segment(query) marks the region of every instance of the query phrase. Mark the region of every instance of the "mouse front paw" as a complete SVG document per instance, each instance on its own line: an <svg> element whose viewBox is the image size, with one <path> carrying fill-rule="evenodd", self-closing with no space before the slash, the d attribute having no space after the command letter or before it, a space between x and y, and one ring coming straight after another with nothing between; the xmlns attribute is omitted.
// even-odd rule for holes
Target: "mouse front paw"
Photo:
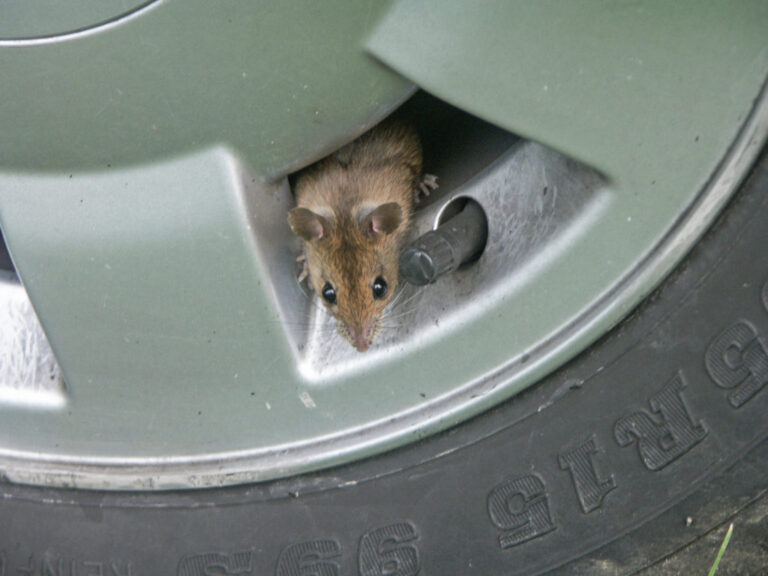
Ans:
<svg viewBox="0 0 768 576"><path fill-rule="evenodd" d="M415 203L419 203L424 198L430 195L431 192L439 187L437 180L438 180L438 176L431 174L424 174L422 179L414 193L414 199Z"/></svg>

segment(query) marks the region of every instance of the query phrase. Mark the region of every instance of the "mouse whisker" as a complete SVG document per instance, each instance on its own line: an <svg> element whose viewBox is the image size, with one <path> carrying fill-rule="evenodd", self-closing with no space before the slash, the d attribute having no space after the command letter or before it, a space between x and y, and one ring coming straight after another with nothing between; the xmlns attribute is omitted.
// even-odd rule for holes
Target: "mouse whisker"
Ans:
<svg viewBox="0 0 768 576"><path fill-rule="evenodd" d="M385 323L390 323L394 322L402 324L409 319L408 312L404 314L395 315L383 317L382 316L381 321Z"/></svg>
<svg viewBox="0 0 768 576"><path fill-rule="evenodd" d="M415 313L418 311L418 307L414 306L410 307L405 307L402 305L394 309L387 309L382 312L382 317L386 317L390 318L395 317L400 317Z"/></svg>
<svg viewBox="0 0 768 576"><path fill-rule="evenodd" d="M415 312L419 308L416 306L407 306L408 302L405 302L395 307L389 307L385 308L382 312L382 317L390 317L395 315L399 316Z"/></svg>
<svg viewBox="0 0 768 576"><path fill-rule="evenodd" d="M394 298L393 301L394 303L395 301L398 307L402 307L420 297L422 293L420 291L416 291L407 295L404 300L397 299L397 302ZM407 292L404 290L397 295L399 296Z"/></svg>
<svg viewBox="0 0 768 576"><path fill-rule="evenodd" d="M397 292L390 303L389 303L388 307L396 306L401 299L402 299L406 292L406 289L401 289L397 291Z"/></svg>

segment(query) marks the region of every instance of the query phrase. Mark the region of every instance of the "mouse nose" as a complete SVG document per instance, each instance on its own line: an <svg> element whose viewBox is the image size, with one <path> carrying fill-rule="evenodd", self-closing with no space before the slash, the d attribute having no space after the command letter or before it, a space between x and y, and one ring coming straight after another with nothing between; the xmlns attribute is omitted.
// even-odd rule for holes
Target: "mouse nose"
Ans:
<svg viewBox="0 0 768 576"><path fill-rule="evenodd" d="M357 334L356 333L354 340L355 340L355 348L360 352L365 352L369 348L371 343L363 337Z"/></svg>
<svg viewBox="0 0 768 576"><path fill-rule="evenodd" d="M371 322L366 325L361 327L354 327L350 330L354 346L360 352L365 352L372 345L375 322Z"/></svg>

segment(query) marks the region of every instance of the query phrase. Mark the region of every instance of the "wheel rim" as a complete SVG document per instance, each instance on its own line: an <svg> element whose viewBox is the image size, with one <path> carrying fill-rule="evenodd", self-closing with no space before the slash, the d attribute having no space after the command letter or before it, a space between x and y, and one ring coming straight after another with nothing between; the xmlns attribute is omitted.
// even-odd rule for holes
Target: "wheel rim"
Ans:
<svg viewBox="0 0 768 576"><path fill-rule="evenodd" d="M765 138L765 41L759 8L688 10L665 4L611 11L542 4L466 14L459 3L435 15L441 24L422 31L420 45L399 40L414 22L399 4L351 9L343 1L293 11L290 3L237 8L193 0L155 3L109 26L38 42L0 41L0 70L19 81L3 83L0 114L6 137L0 140L0 223L24 287L5 281L6 310L0 358L4 374L18 370L0 386L0 467L5 475L20 482L112 489L145 489L220 485L282 477L367 457L444 429L510 397L574 356L624 317L682 257L728 199ZM297 284L291 266L298 247L284 219L292 201L285 176L364 131L412 94L414 83L464 111L411 100L425 141L426 169L441 176L441 194L418 210L416 231L429 230L455 196L472 196L488 216L489 241L480 260L422 290L403 293L389 327L364 356L351 349ZM66 383L47 362L25 291L42 322ZM467 110L532 139L524 141L469 116ZM551 35L539 33L566 19L581 23ZM502 49L520 58L485 60ZM244 59L258 43L260 58Z"/></svg>
<svg viewBox="0 0 768 576"><path fill-rule="evenodd" d="M378 451L406 433L428 434L452 422L462 420L507 397L554 368L595 339L624 316L669 272L711 223L737 187L766 138L768 127L768 105L763 95L712 179L676 220L663 240L615 285L607 287L600 299L542 342L467 385L449 390L435 400L422 402L417 408L331 436L306 443L249 451L219 452L213 455L180 455L134 458L73 457L62 454L34 454L2 449L3 468L10 479L24 483L110 488L192 487L229 484L276 477L353 458L361 449ZM523 165L547 166L554 173L557 166L568 168L561 172L588 184L583 187L584 203L578 205L573 217L564 220L570 226L582 219L599 217L602 209L592 198L606 184L594 173L536 144L521 141L477 178L422 210L418 218L421 230L432 226L442 207L454 196L469 195L490 206L485 191L494 189L493 178L508 178L507 169L518 175ZM303 353L300 332L295 333L297 360L312 379L324 384L323 368L338 362L337 369L355 372L355 365L348 360L367 362L366 356L355 358L344 348L319 344L312 339L327 338L328 324L320 312L316 312L319 323L306 339ZM4 347L12 340L19 341L19 333L40 333L22 286L8 275L2 283L7 310L22 311L23 323L16 322L16 332L3 334ZM66 389L49 385L44 391L50 406L65 405ZM402 345L402 334L395 334L388 343L385 338L380 355L395 355ZM421 306L422 314L412 325L417 332L434 320L433 310ZM509 292L508 280L490 286L488 300L493 300L493 291ZM310 410L313 388L302 399ZM540 226L542 218L540 213L527 223ZM518 268L520 259L510 258L508 266ZM46 372L40 372L39 384L51 376ZM42 401L33 394L31 403ZM38 358L46 355L43 347ZM437 301L446 301L445 293Z"/></svg>

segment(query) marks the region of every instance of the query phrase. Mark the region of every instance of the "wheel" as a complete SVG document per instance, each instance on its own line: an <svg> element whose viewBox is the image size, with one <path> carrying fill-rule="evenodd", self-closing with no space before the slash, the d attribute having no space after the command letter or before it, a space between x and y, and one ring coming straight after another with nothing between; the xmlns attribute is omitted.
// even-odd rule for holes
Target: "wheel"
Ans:
<svg viewBox="0 0 768 576"><path fill-rule="evenodd" d="M766 485L768 282L764 245L768 235L768 161L764 152L766 105L759 57L763 36L745 40L716 64L732 91L715 91L701 105L723 117L663 104L638 120L638 134L619 134L616 112L601 126L598 106L583 100L596 129L582 149L574 144L572 124L553 132L551 117L521 121L519 130L541 143L512 134L514 119L480 98L466 103L466 92L418 69L419 53L403 66L385 35L403 9L291 13L291 24L315 18L352 32L370 17L381 17L368 49L416 83L492 121L491 125L421 93L410 99L443 190L417 213L417 232L430 229L456 197L472 197L487 214L490 238L480 260L427 289L413 292L407 320L364 357L340 346L293 279L290 237L283 217L290 201L286 175L373 124L413 92L412 83L365 58L343 42L312 43L299 33L291 51L311 47L345 55L346 65L293 70L275 80L249 126L266 134L290 133L275 152L268 137L255 143L237 121L249 105L239 83L255 76L236 55L252 41L255 22L280 46L276 12L249 20L229 5L145 3L128 20L66 37L66 49L55 53L48 38L0 38L0 67L31 83L4 84L4 102L32 101L29 110L56 109L39 83L53 82L71 96L82 89L65 75L75 61L113 62L141 54L135 69L108 70L111 82L82 88L83 98L61 98L61 122L84 123L70 148L48 138L48 123L0 106L0 116L17 139L0 139L5 163L0 174L0 222L21 283L9 273L2 277L3 350L36 350L0 368L31 375L30 385L0 384L0 465L3 475L0 515L0 574L216 574L337 575L517 574L675 571L673 554L709 568L708 553L691 560L691 549L734 517L745 518L732 547L761 537ZM216 27L227 44L203 46L206 62L227 62L166 80L166 55L187 67L199 57L156 31L173 25L183 39L200 38L202 21ZM283 88L307 76L322 87L310 96L296 96L297 120L284 109ZM225 110L185 94L207 95L207 73L218 75L233 99ZM126 130L124 139L109 139L99 125L101 105L117 106L109 126ZM696 85L671 82L660 92L673 102L684 101ZM744 555L739 570L758 574L766 557L757 547ZM148 73L154 84L149 94L174 95L176 124L163 98L142 98L141 83ZM707 18L694 20L692 47L709 48ZM637 152L648 142L664 143L666 136L685 147ZM123 102L104 87L108 83L132 94ZM547 111L572 109L569 102L547 100ZM252 65L265 74L274 68L266 57ZM20 70L48 68L50 74L21 75Z"/></svg>

